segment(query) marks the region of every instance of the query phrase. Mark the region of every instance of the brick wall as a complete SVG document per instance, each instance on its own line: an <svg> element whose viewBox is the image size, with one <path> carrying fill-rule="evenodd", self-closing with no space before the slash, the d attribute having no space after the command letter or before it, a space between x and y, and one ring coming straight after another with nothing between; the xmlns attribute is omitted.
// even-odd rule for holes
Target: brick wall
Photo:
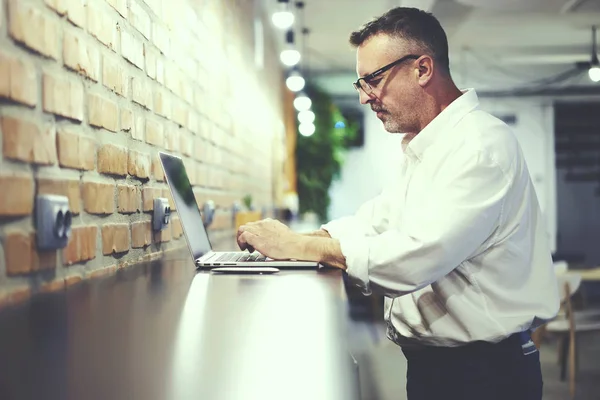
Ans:
<svg viewBox="0 0 600 400"><path fill-rule="evenodd" d="M255 63L254 17L258 0L235 1L215 0L0 0L0 217L0 303L22 299L37 291L58 290L73 282L112 271L185 244L180 223L175 212L171 226L157 235L151 231L152 198L170 197L156 153L162 149L183 156L199 205L210 199L219 207L209 235L217 247L230 247L233 232L232 203L251 193L258 207L272 207L280 189L285 150L282 120L282 75L266 19L264 23L265 40L262 66ZM35 242L34 202L36 194L59 194L67 196L74 216L72 237L66 249L49 252L37 252Z"/></svg>

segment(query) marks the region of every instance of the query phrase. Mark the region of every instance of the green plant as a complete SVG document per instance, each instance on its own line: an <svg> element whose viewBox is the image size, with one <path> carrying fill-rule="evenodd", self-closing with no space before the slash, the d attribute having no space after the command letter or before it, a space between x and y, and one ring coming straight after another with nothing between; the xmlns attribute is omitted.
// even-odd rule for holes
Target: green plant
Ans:
<svg viewBox="0 0 600 400"><path fill-rule="evenodd" d="M341 111L332 101L329 95L314 85L307 85L305 91L312 101L312 110L315 114L315 132L312 136L306 137L298 135L296 150L297 186L299 201L299 213L315 212L321 221L327 221L327 212L330 204L329 189L333 180L339 177L345 151L349 147L356 136L358 129L358 124L354 121L350 121L342 115ZM336 128L336 122L342 122L344 126Z"/></svg>
<svg viewBox="0 0 600 400"><path fill-rule="evenodd" d="M247 210L251 211L252 209L252 207L253 199L251 194L246 194L242 199L242 201Z"/></svg>

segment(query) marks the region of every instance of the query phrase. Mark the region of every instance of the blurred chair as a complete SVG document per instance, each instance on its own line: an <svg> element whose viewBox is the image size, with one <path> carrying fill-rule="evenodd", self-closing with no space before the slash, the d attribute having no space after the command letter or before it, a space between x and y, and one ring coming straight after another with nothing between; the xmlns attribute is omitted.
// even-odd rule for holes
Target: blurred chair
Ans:
<svg viewBox="0 0 600 400"><path fill-rule="evenodd" d="M579 334L586 332L600 332L600 313L596 310L577 311L573 310L571 299L574 294L579 290L581 283L581 275L574 272L556 274L561 288L561 310L556 318L546 324L543 331L558 337L558 360L561 366L561 381L566 378L567 364L569 371L569 386L571 398L574 398L576 390L576 375L578 364L578 357L577 338Z"/></svg>

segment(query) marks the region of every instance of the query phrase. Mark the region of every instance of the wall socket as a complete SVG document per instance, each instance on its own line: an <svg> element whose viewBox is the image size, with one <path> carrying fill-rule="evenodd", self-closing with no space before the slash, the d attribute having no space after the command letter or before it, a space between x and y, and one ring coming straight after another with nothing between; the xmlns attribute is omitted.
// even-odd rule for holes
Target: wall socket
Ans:
<svg viewBox="0 0 600 400"><path fill-rule="evenodd" d="M72 214L69 208L69 202L67 196L51 195L39 195L36 199L36 225L37 235L36 239L37 247L41 250L52 250L66 247L70 238L71 234Z"/></svg>
<svg viewBox="0 0 600 400"><path fill-rule="evenodd" d="M171 209L167 198L154 198L153 221L153 227L154 231L159 231L165 229L168 224L169 224L170 220Z"/></svg>

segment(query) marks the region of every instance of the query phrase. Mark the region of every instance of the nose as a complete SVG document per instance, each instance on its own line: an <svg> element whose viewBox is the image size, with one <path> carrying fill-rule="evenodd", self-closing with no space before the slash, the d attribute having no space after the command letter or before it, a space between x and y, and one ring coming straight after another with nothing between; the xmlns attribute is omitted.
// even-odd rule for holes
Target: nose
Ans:
<svg viewBox="0 0 600 400"><path fill-rule="evenodd" d="M358 91L359 95L360 104L366 105L367 104L373 99L373 96L369 94L365 93L365 91L361 89Z"/></svg>

